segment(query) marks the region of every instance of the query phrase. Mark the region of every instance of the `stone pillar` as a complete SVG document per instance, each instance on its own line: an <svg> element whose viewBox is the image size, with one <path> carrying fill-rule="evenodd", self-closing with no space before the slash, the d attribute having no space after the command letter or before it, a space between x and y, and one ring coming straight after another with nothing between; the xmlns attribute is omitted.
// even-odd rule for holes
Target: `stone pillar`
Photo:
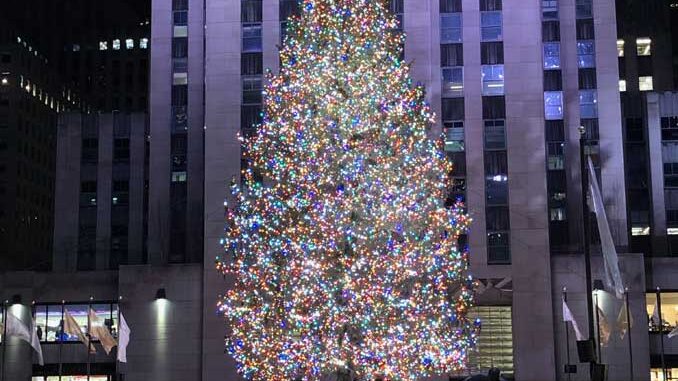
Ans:
<svg viewBox="0 0 678 381"><path fill-rule="evenodd" d="M17 381L30 380L32 375L32 362L33 351L30 345L25 341L13 336L8 337L3 337L4 363L1 364L4 376L4 381ZM32 319L30 309L23 305L19 304L15 304L8 307L8 314L11 314L18 318L31 329Z"/></svg>

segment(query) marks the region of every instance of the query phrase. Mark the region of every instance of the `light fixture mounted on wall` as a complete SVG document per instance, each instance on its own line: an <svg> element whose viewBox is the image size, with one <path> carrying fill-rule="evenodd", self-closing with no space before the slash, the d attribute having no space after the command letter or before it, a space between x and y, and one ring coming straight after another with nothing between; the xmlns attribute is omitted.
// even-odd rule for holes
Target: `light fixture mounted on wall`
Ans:
<svg viewBox="0 0 678 381"><path fill-rule="evenodd" d="M165 299L166 299L166 289L164 288L159 288L156 293L156 300Z"/></svg>

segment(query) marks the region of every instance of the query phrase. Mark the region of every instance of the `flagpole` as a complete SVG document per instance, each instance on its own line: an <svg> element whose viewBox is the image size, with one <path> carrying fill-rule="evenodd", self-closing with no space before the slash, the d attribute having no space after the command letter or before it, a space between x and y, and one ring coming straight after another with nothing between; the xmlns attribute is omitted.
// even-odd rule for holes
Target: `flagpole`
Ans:
<svg viewBox="0 0 678 381"><path fill-rule="evenodd" d="M627 326L628 346L629 350L629 354L630 376L629 380L633 380L634 376L633 353L632 347L631 328L631 320L629 300L629 290L626 286L624 296L625 294L625 303Z"/></svg>
<svg viewBox="0 0 678 381"><path fill-rule="evenodd" d="M7 343L7 318L8 314L7 307L7 301L3 301L3 324L2 347L2 358L1 362L2 368L0 372L0 381L4 381L5 377L4 378L5 370L5 355Z"/></svg>
<svg viewBox="0 0 678 381"><path fill-rule="evenodd" d="M599 363L602 363L602 355L601 344L602 344L600 328L600 320L598 294L598 290L594 291L595 300L596 322L596 327L598 340L597 344L598 358Z"/></svg>
<svg viewBox="0 0 678 381"><path fill-rule="evenodd" d="M588 319L588 334L589 340L595 340L594 335L594 317L593 298L592 279L591 260L589 231L590 219L587 196L589 188L587 170L587 156L585 152L585 148L587 144L586 135L586 130L584 126L579 126L580 138L580 152L581 176L582 208L583 214L582 219L583 225L583 242L586 277L586 292ZM595 361L590 361L590 374L592 377Z"/></svg>
<svg viewBox="0 0 678 381"><path fill-rule="evenodd" d="M91 321L90 317L91 305L93 298L94 297L90 296L88 305L87 316L87 328L86 337L88 338L87 355L87 381L90 381L91 369L91 353L92 337L90 333L91 331Z"/></svg>
<svg viewBox="0 0 678 381"><path fill-rule="evenodd" d="M666 380L666 371L665 358L664 337L663 326L661 306L661 295L660 297L661 292L660 287L656 288L657 307L659 318L659 331L661 346L661 363L662 369L663 379Z"/></svg>
<svg viewBox="0 0 678 381"><path fill-rule="evenodd" d="M565 330L566 338L566 352L567 366L565 367L567 371L567 377L568 381L572 380L571 379L570 369L569 369L571 361L570 354L569 330L568 321L564 321ZM563 287L562 295L564 303L565 302L567 302L567 287Z"/></svg>
<svg viewBox="0 0 678 381"><path fill-rule="evenodd" d="M65 304L65 300L62 300L61 318L60 323L59 330L57 333L59 341L59 381L61 381L62 375L62 354L64 334L64 323L65 325L64 316Z"/></svg>

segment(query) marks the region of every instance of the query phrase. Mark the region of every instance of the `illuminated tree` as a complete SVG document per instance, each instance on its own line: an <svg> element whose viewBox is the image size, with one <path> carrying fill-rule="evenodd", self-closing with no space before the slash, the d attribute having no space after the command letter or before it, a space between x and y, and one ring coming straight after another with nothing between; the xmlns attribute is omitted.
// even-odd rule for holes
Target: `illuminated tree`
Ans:
<svg viewBox="0 0 678 381"><path fill-rule="evenodd" d="M232 184L233 202L228 206L224 257L217 259L218 269L235 280L219 305L229 324L228 351L237 361L240 372L251 380L317 380L324 376L344 374L361 379L411 380L461 369L475 340L476 326L465 317L472 300L472 280L466 273L468 262L467 253L457 248L458 237L465 232L469 222L460 205L445 207L451 166L442 150L442 142L429 140L426 133L433 119L422 88L412 86L408 66L398 58L404 36L395 32L396 22L381 2L373 0L303 0L301 15L292 20L281 54L280 75L269 75L264 95L264 117L255 137L243 139L243 151L249 167L243 171L244 188Z"/></svg>

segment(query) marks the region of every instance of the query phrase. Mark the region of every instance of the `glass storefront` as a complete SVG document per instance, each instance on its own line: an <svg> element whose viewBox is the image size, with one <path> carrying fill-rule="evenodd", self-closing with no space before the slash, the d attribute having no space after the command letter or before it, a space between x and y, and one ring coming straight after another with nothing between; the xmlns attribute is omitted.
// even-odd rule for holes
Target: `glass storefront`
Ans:
<svg viewBox="0 0 678 381"><path fill-rule="evenodd" d="M88 381L88 375L72 375L64 376L62 375L61 377L57 376L44 376L32 377L31 381ZM89 381L111 381L114 379L113 376L89 375Z"/></svg>
<svg viewBox="0 0 678 381"><path fill-rule="evenodd" d="M649 325L649 331L655 333L663 332L665 334L670 332L678 326L678 292L665 292L663 291L659 294L661 303L658 303L657 297L657 293L654 292L646 294L646 309ZM661 306L661 324L659 317L659 309Z"/></svg>
<svg viewBox="0 0 678 381"><path fill-rule="evenodd" d="M668 369L667 370L666 376L666 380L664 379L662 369L658 368L652 368L651 371L651 377L650 381L667 381L678 380L678 368Z"/></svg>
<svg viewBox="0 0 678 381"><path fill-rule="evenodd" d="M96 302L90 305L86 304L36 304L34 307L34 315L36 323L39 326L38 335L42 342L54 342L59 340L63 318L66 310L71 315L82 329L83 332L87 332L88 316L88 307L91 306L98 318L102 319L114 338L117 337L118 323L118 305L115 303L102 303ZM78 341L77 337L63 333L63 341Z"/></svg>
<svg viewBox="0 0 678 381"><path fill-rule="evenodd" d="M476 350L469 355L469 370L476 371L487 374L487 370L493 367L501 369L502 374L513 373L514 366L513 361L512 310L512 306L478 306L471 309L468 316L472 319L480 318L481 322L481 331L478 340Z"/></svg>

